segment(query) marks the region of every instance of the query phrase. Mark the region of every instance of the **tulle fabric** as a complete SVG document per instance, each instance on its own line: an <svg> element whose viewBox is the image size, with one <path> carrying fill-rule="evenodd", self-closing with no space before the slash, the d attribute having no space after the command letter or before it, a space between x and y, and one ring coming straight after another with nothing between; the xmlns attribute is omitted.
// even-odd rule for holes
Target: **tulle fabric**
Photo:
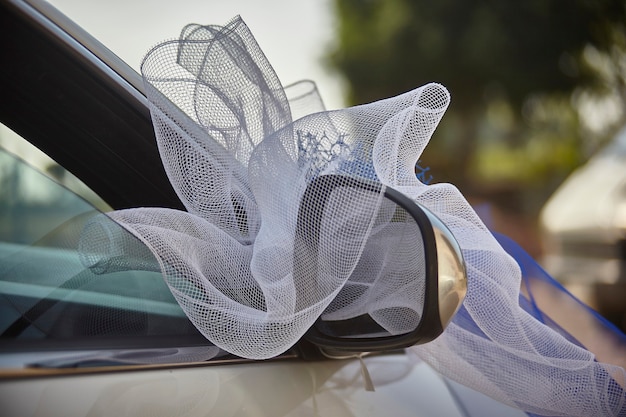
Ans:
<svg viewBox="0 0 626 417"><path fill-rule="evenodd" d="M531 264L510 241L494 237L456 187L450 184L425 185L415 176L415 166L451 100L447 90L439 84L429 84L393 98L342 110L326 111L311 82L284 89L243 21L238 17L223 27L187 25L179 39L158 45L144 59L142 70L160 152L168 177L188 211L159 208L129 209L108 214L149 246L160 263L170 289L194 325L216 346L242 357L261 359L277 356L297 342L318 317L350 318L367 312L392 334L403 330L405 317L383 318L386 307L401 304L420 314L421 280L396 277L403 275L402 258L389 256L390 247L401 247L392 212L383 202L382 194L342 188L326 206L313 207L323 211L323 226L319 238L319 252L294 255L298 214L307 185L321 175L336 174L379 181L385 187L392 187L431 210L450 229L460 245L468 270L468 293L460 310L443 334L433 342L410 349L443 375L510 405L538 415L580 416L625 415L625 373L622 367L601 361L579 340L546 316L527 290L547 282L545 274ZM624 345L623 335L614 329L605 329L617 346Z"/></svg>

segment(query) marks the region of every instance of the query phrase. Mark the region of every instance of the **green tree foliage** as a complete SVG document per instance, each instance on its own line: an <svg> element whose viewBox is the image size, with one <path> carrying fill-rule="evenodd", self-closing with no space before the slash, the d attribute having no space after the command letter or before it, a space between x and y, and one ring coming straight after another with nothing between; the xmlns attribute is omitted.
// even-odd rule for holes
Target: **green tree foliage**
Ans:
<svg viewBox="0 0 626 417"><path fill-rule="evenodd" d="M523 1L467 0L334 0L338 29L336 48L328 56L329 65L345 77L349 103L359 104L395 95L431 81L440 82L450 90L452 103L423 159L432 169L436 180L451 181L468 190L482 190L503 186L514 192L530 189L541 200L586 156L579 110L576 99L584 91L597 91L598 86L624 99L626 91L624 87L626 2L611 0L527 0Z"/></svg>

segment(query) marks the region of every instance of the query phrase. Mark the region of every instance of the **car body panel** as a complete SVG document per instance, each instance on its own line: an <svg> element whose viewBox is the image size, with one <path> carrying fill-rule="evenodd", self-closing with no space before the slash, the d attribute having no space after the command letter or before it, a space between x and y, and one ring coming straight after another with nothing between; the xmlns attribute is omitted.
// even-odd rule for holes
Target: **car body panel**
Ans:
<svg viewBox="0 0 626 417"><path fill-rule="evenodd" d="M468 415L459 407L447 383L427 365L413 356L402 353L365 358L364 360L375 388L375 392L365 391L359 360L331 360L307 362L298 360L288 360L135 372L121 372L68 377L26 379L0 382L0 403L9 405L4 410L3 416L42 416L50 417L163 415L168 416L316 416L391 416L452 417ZM522 412L503 405L468 389L460 394L473 396L471 403L482 413L473 415L524 416Z"/></svg>

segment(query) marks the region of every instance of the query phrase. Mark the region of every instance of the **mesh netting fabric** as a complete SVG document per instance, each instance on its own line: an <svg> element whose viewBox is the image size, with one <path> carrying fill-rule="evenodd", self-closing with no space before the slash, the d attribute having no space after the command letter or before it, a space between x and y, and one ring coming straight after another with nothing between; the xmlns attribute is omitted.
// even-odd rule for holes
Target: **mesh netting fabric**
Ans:
<svg viewBox="0 0 626 417"><path fill-rule="evenodd" d="M391 335L413 328L421 313L423 260L413 258L409 249L420 245L419 229L398 221L396 211L383 197L384 186L394 188L434 212L458 239L468 270L468 293L461 309L440 338L411 350L443 374L503 402L540 415L617 415L624 412L624 369L595 361L594 355L533 318L519 306L521 272L516 262L504 251L461 194L450 184L425 185L416 178L415 165L449 104L449 94L442 85L429 84L393 98L342 110L325 111L313 85L306 83L284 89L243 21L237 18L223 27L190 25L183 30L180 39L158 45L145 58L142 69L163 165L187 212L161 208L139 208L109 214L147 244L159 260L170 289L194 325L214 344L241 357L260 359L277 356L298 341L319 316L335 321L368 313ZM340 185L325 201L313 199L308 209L319 213L315 248L298 238L298 216L308 183L327 173L372 180L384 185L377 192Z"/></svg>

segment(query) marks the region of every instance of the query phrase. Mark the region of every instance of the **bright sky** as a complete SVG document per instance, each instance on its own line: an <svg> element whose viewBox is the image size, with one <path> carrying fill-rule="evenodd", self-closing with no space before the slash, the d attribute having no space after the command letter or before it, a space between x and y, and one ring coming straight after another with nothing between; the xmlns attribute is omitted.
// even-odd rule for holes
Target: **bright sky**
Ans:
<svg viewBox="0 0 626 417"><path fill-rule="evenodd" d="M331 109L344 107L340 80L326 70L322 63L322 56L334 38L334 24L330 0L268 0L262 1L246 0L47 0L88 31L134 68L138 69L143 56L152 46L166 39L177 38L181 29L188 23L209 24L224 24L237 15L241 15L277 73L284 86L302 79L311 79L315 81L327 107Z"/></svg>

